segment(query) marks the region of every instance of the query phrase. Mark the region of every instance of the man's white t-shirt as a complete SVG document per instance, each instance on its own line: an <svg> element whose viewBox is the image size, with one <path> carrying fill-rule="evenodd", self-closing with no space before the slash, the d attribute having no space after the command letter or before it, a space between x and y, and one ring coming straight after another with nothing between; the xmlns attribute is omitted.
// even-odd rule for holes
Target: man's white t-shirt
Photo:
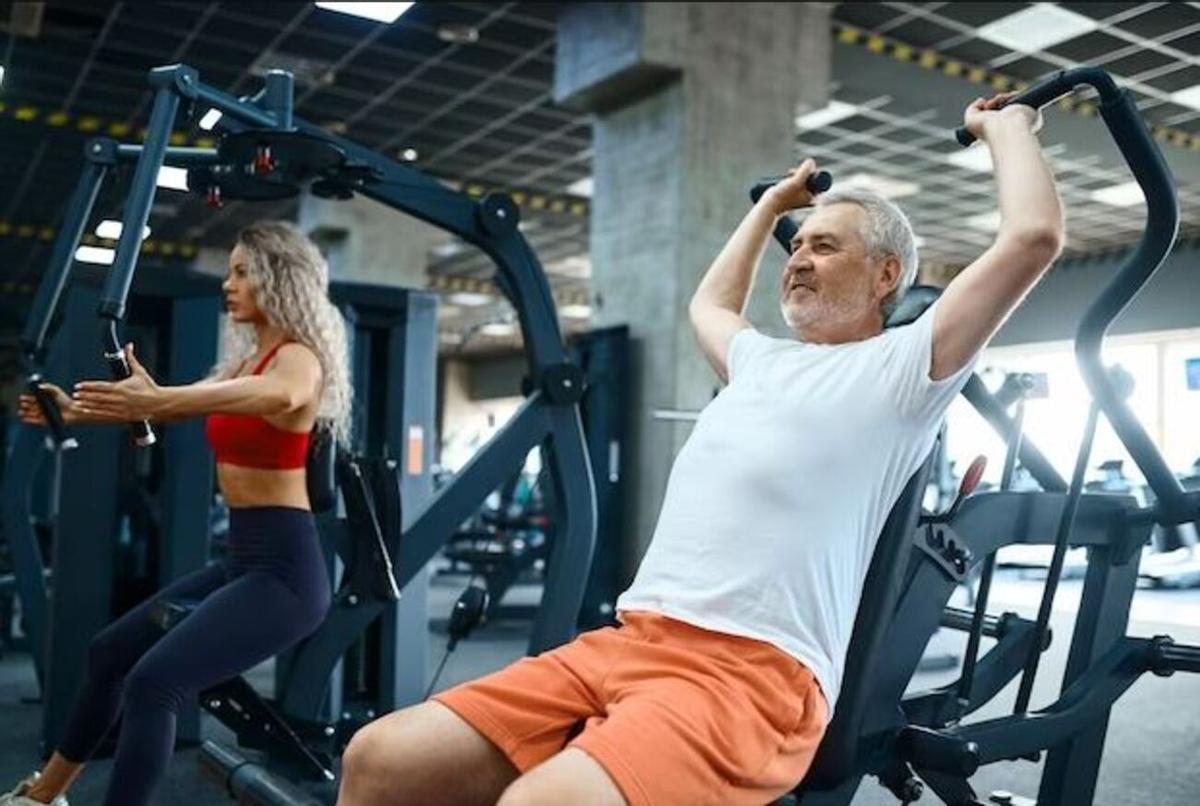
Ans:
<svg viewBox="0 0 1200 806"><path fill-rule="evenodd" d="M768 337L749 327L733 335L728 352L729 383L702 411L693 431L675 459L655 533L632 586L617 601L617 611L650 610L707 629L770 642L811 669L832 711L837 699L847 649L862 588L876 540L903 487L931 451L946 408L965 383L971 365L941 381L930 381L933 307L915 322L860 342L826 346Z"/></svg>

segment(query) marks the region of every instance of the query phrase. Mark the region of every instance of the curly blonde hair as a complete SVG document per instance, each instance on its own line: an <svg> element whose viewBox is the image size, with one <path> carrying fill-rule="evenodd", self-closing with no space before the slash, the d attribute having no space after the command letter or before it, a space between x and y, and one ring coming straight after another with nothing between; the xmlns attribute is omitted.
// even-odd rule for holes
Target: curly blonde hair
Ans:
<svg viewBox="0 0 1200 806"><path fill-rule="evenodd" d="M280 221L262 221L247 226L238 233L236 243L242 246L247 256L246 275L258 307L271 324L283 330L290 339L306 346L317 355L322 371L323 385L318 411L318 428L326 430L342 445L349 444L352 392L348 371L349 359L344 319L328 298L329 269L326 261L314 243L292 224ZM215 377L228 377L259 348L252 325L227 318L222 333L220 359L211 374Z"/></svg>

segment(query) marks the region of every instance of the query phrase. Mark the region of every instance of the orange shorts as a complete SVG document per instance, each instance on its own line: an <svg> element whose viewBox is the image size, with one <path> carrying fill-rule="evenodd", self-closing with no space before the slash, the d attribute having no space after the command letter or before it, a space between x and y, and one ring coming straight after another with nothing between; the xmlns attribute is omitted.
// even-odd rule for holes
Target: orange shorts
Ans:
<svg viewBox="0 0 1200 806"><path fill-rule="evenodd" d="M567 645L437 695L434 699L453 710L504 752L522 774L570 745L584 751L603 767L632 806L679 804L764 804L788 792L801 780L811 763L827 723L827 704L812 674L804 665L767 643L706 630L655 613L623 612L623 626L587 632Z"/></svg>

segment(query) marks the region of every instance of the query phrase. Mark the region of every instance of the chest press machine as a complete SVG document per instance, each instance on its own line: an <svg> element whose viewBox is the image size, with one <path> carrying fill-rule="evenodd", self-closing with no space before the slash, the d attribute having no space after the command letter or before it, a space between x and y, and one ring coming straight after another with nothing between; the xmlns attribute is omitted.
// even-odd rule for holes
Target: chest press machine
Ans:
<svg viewBox="0 0 1200 806"><path fill-rule="evenodd" d="M336 581L335 603L322 626L288 655L273 705L263 700L240 678L206 693L201 704L237 732L240 742L265 751L264 767L247 763L237 751L206 743L204 761L242 802L287 803L310 801L266 770L311 783L319 800L332 802L332 759L357 725L342 724L342 715L330 707L329 684L348 646L395 606L396 597L491 492L522 463L531 448L540 447L553 493L556 542L548 562L542 601L535 616L528 651L537 654L573 638L590 568L597 523L594 486L579 410L584 374L567 356L545 270L517 227L520 211L509 195L497 193L476 200L410 168L294 116L292 74L272 70L258 95L238 98L202 84L195 68L175 65L153 69L148 79L155 96L143 144L126 144L95 137L84 145L85 172L70 201L23 340L29 384L47 415L54 445L68 447L75 442L50 397L36 389L50 321L64 292L71 263L104 179L116 165L135 165L114 259L98 305L103 353L114 378L128 377L118 336L159 171L165 165L188 169L188 187L216 207L228 200L259 201L283 199L305 190L324 198L347 199L358 193L451 233L484 251L498 266L493 282L514 306L521 328L530 389L519 411L446 486L414 507L401 509L397 467L407 466L407 441L383 464L342 460L338 475L347 518L322 531L345 570ZM194 114L210 108L221 111L216 148L188 148L169 145L181 105ZM162 602L155 616L167 630L190 612L189 602ZM132 425L137 445L153 445L156 436L149 422ZM329 498L310 477L314 503ZM328 476L332 460L328 452L319 464Z"/></svg>
<svg viewBox="0 0 1200 806"><path fill-rule="evenodd" d="M1029 444L1019 444L1020 458L1044 489L1039 492L995 492L970 496L941 516L921 512L921 503L930 469L929 461L914 474L896 502L878 540L866 577L845 663L846 674L832 720L807 775L781 804L829 806L850 804L864 776L872 775L902 803L917 801L927 787L948 806L983 806L969 781L980 766L1004 760L1045 760L1036 802L1042 806L1078 806L1092 803L1110 710L1118 698L1145 672L1167 677L1177 671L1200 672L1200 647L1177 644L1168 636L1137 638L1125 636L1141 551L1153 527L1192 522L1200 515L1200 493L1185 492L1124 400L1120 381L1101 364L1101 344L1108 327L1159 267L1175 241L1179 210L1171 175L1133 101L1100 68L1082 67L1053 73L1012 100L1041 109L1084 83L1099 91L1099 112L1147 199L1147 223L1140 243L1086 312L1076 334L1076 357L1093 400L1073 476L1067 486ZM979 597L975 614L946 606L952 593L972 568L1009 544L1050 545L1055 549L1036 622L1011 614L985 615L986 595ZM1049 643L1049 613L1068 547L1087 547L1088 563L1060 696L1044 708L1030 712L1029 701L1041 654ZM1083 479L1098 418L1102 411L1156 493L1156 505L1141 508L1132 496L1083 493ZM978 660L968 651L963 679L929 692L904 693L930 637L939 626L970 631L969 647L985 635L998 641ZM1019 430L975 377L963 392L1002 435L1019 441ZM1010 716L969 723L964 721L1020 674L1016 704ZM774 235L786 250L796 225L784 217ZM1032 805L1035 801L997 792L988 803ZM935 296L922 291L925 300L913 299L916 316ZM964 147L974 139L962 128L955 134Z"/></svg>

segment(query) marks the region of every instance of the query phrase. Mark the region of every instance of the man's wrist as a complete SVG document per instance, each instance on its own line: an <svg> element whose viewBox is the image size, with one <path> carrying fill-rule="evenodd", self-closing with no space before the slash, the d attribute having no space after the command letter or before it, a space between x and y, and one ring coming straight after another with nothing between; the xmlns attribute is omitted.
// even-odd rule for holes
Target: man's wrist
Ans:
<svg viewBox="0 0 1200 806"><path fill-rule="evenodd" d="M1016 135L1030 135L1034 134L1032 124L1025 117L1016 115L996 115L986 119L981 126L981 139L989 141L994 137L1004 137Z"/></svg>

